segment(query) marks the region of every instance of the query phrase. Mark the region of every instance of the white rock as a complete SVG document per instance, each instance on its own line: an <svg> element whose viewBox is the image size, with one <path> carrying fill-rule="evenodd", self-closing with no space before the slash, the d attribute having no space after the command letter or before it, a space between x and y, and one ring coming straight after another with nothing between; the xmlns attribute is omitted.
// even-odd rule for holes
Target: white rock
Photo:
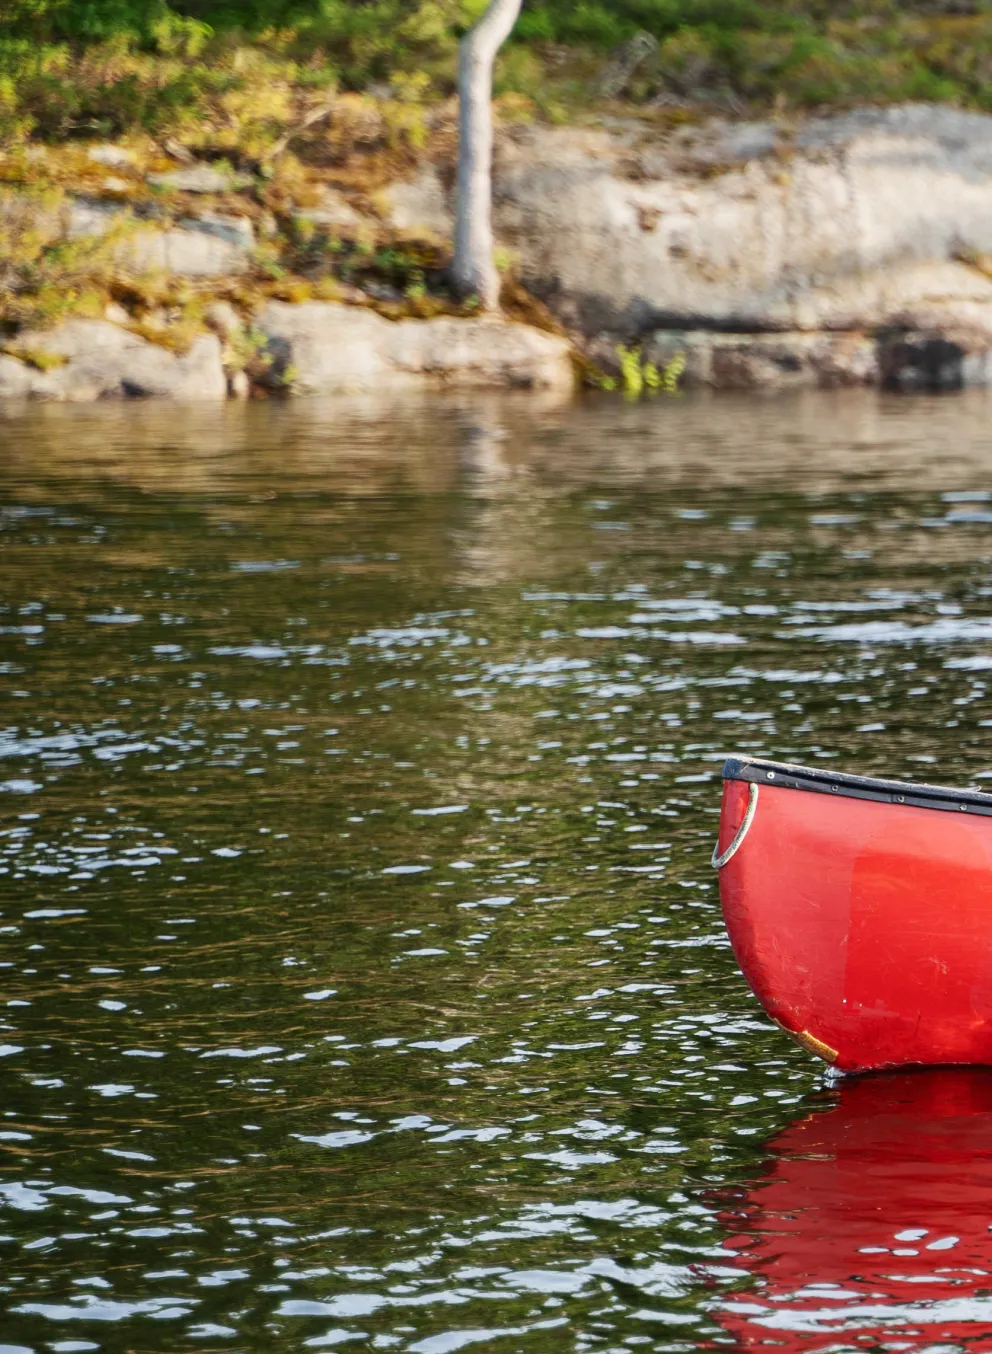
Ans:
<svg viewBox="0 0 992 1354"><path fill-rule="evenodd" d="M293 389L307 393L374 390L432 384L462 387L524 387L565 390L574 382L567 341L528 327L496 319L442 319L391 322L368 310L329 303L312 302L296 305L270 301L258 315L255 325L268 339L274 359L273 375L276 380L288 367L293 369Z"/></svg>
<svg viewBox="0 0 992 1354"><path fill-rule="evenodd" d="M933 309L992 329L992 282L961 261L971 251L992 254L992 117L933 106L914 105L811 120L790 137L770 124L712 125L649 140L641 126L599 130L541 128L522 132L500 150L495 199L498 232L518 253L523 278L565 318L588 332L706 323L723 328L850 329L918 319Z"/></svg>
<svg viewBox="0 0 992 1354"><path fill-rule="evenodd" d="M121 244L120 261L139 271L160 271L191 277L212 277L239 274L248 270L251 262L248 251L208 230L178 227L163 230L148 229L136 234L134 239Z"/></svg>
<svg viewBox="0 0 992 1354"><path fill-rule="evenodd" d="M644 343L643 358L662 368L677 357L684 361L682 383L689 387L705 386L728 390L776 389L809 386L879 385L898 390L943 390L992 385L992 332L985 328L945 322L937 328L882 331L878 336L836 332L722 333L711 331L657 331ZM605 367L616 370L615 345L606 336L590 345L591 355Z"/></svg>
<svg viewBox="0 0 992 1354"><path fill-rule="evenodd" d="M87 155L90 160L108 167L120 168L133 164L135 159L134 152L124 147L111 144L101 144L88 147Z"/></svg>
<svg viewBox="0 0 992 1354"><path fill-rule="evenodd" d="M129 208L101 201L78 198L68 203L66 233L69 239L101 238L113 229L122 229L122 239L114 244L114 257L123 268L138 272L161 271L189 277L208 277L241 274L249 269L254 241L253 227L247 218L207 212L175 226L137 219Z"/></svg>
<svg viewBox="0 0 992 1354"><path fill-rule="evenodd" d="M643 358L662 370L674 360L681 359L685 366L679 382L688 387L746 390L810 386L829 387L876 384L880 379L878 346L874 339L861 333L726 333L699 331L656 331L644 345Z"/></svg>
<svg viewBox="0 0 992 1354"><path fill-rule="evenodd" d="M394 182L379 192L377 201L388 225L406 234L423 236L429 239L449 239L453 232L453 219L443 184L437 170L432 166L427 166L412 180Z"/></svg>
<svg viewBox="0 0 992 1354"><path fill-rule="evenodd" d="M404 320L388 325L388 351L390 363L399 372L441 382L446 385L545 389L571 387L575 382L566 340L531 327L495 318L466 319L441 317L429 320Z"/></svg>
<svg viewBox="0 0 992 1354"><path fill-rule="evenodd" d="M80 239L88 237L99 238L106 234L115 226L131 222L134 214L128 209L117 204L88 198L73 198L66 205L65 232L68 239Z"/></svg>
<svg viewBox="0 0 992 1354"><path fill-rule="evenodd" d="M45 394L70 401L86 401L110 397L159 397L180 400L218 400L226 397L227 384L221 361L221 345L214 334L199 337L185 355L179 356L105 320L74 319L53 330L21 334L13 345L27 352L44 352L64 358L64 364L41 374L46 378Z"/></svg>
<svg viewBox="0 0 992 1354"><path fill-rule="evenodd" d="M236 334L241 332L244 327L241 317L233 306L228 301L218 300L211 303L208 307L205 314L205 321L208 327L223 339L227 339Z"/></svg>
<svg viewBox="0 0 992 1354"><path fill-rule="evenodd" d="M220 193L237 190L249 186L252 181L251 176L222 169L206 164L196 164L186 168L146 175L148 183L161 188L194 193Z"/></svg>
<svg viewBox="0 0 992 1354"><path fill-rule="evenodd" d="M50 372L43 372L25 362L4 354L0 354L0 399L21 399L30 398L57 399L61 397L58 383Z"/></svg>
<svg viewBox="0 0 992 1354"><path fill-rule="evenodd" d="M299 207L293 214L296 221L302 224L324 229L330 232L352 232L364 230L374 223L354 208L341 191L331 187L325 187L318 207Z"/></svg>
<svg viewBox="0 0 992 1354"><path fill-rule="evenodd" d="M253 222L246 216L203 211L194 218L185 218L179 223L182 227L211 234L234 245L247 252L253 251L256 243Z"/></svg>
<svg viewBox="0 0 992 1354"><path fill-rule="evenodd" d="M302 393L369 390L377 388L388 378L389 365L384 353L383 327L387 322L369 311L316 302L299 305L273 302L266 305L256 319L255 325L267 338L275 363L273 375L277 377L291 366L295 370L294 388Z"/></svg>

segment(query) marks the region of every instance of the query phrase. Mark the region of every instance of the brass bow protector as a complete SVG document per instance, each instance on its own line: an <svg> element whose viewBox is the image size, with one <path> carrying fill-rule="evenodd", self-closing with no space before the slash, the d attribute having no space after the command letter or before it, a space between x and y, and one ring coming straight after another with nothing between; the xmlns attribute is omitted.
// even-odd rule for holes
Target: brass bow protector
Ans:
<svg viewBox="0 0 992 1354"><path fill-rule="evenodd" d="M715 869L720 870L729 862L741 847L754 819L759 799L759 787L757 783L752 781L749 785L749 800L747 809L743 820L731 843L721 855L718 851L719 841L714 847L711 864Z"/></svg>
<svg viewBox="0 0 992 1354"><path fill-rule="evenodd" d="M832 1065L838 1057L838 1050L813 1035L806 1029L799 1032L781 1027L809 1052L822 1059Z"/></svg>

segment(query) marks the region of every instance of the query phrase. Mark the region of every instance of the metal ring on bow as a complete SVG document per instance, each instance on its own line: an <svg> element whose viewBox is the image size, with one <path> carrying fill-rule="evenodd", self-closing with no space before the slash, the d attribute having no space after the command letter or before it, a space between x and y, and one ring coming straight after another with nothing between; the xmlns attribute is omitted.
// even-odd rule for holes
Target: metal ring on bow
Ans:
<svg viewBox="0 0 992 1354"><path fill-rule="evenodd" d="M747 809L743 820L730 844L722 854L719 853L719 841L714 847L711 864L715 869L720 870L729 862L741 847L754 819L759 797L759 787L757 783L749 782L749 800Z"/></svg>

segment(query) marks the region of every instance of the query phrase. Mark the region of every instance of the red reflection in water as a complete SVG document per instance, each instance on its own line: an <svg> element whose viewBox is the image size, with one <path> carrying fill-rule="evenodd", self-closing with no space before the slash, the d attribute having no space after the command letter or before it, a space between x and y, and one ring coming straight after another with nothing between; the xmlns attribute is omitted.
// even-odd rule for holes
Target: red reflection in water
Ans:
<svg viewBox="0 0 992 1354"><path fill-rule="evenodd" d="M715 1316L743 1349L770 1349L782 1354L873 1349L900 1351L992 1352L992 1068L921 1071L862 1078L841 1084L836 1105L790 1126L770 1142L771 1159L762 1179L721 1216L730 1233L724 1247L733 1263L749 1271L756 1282L722 1301Z"/></svg>

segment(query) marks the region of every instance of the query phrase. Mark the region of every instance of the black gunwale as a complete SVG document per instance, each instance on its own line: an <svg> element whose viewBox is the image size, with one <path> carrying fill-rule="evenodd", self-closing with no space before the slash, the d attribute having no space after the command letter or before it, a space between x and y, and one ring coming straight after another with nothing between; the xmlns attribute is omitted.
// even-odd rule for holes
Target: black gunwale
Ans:
<svg viewBox="0 0 992 1354"><path fill-rule="evenodd" d="M976 813L981 816L992 816L992 795L970 790L875 778L773 761L755 757L729 757L723 768L724 779L883 803L947 811Z"/></svg>

